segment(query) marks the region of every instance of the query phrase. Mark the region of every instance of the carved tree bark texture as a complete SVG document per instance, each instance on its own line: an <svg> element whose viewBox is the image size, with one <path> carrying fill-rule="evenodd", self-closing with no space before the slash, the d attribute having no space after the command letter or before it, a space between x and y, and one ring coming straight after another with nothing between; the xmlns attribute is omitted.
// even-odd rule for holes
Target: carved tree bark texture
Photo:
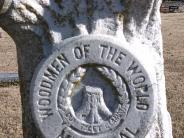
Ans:
<svg viewBox="0 0 184 138"><path fill-rule="evenodd" d="M171 122L169 113L167 112L164 74L162 46L162 40L160 26L160 12L159 12L161 0L85 0L13 0L9 8L5 3L10 3L10 0L0 0L0 8L7 12L0 15L0 26L8 33L9 33L16 43L18 56L19 73L21 82L21 92L23 115L23 128L25 138L40 138L41 134L36 128L31 115L29 100L29 91L31 79L36 66L44 56L45 58L53 52L57 48L57 44L61 43L65 39L74 36L92 34L100 34L111 35L127 42L132 46L136 48L142 47L153 51L151 56L155 57L155 63L153 65L157 73L158 88L159 88L158 92L159 106L156 114L156 118L152 128L146 138L171 138L172 136Z"/></svg>

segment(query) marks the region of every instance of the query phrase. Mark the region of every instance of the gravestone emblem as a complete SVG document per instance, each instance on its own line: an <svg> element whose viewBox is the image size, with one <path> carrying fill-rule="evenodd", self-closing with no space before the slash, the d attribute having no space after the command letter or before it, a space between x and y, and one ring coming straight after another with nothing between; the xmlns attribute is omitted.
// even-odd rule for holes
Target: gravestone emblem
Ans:
<svg viewBox="0 0 184 138"><path fill-rule="evenodd" d="M104 118L109 118L112 114L109 110L104 101L103 97L103 93L101 89L88 86L86 86L85 89L86 89L83 93L84 97L83 98L81 107L78 110L76 114L77 117L86 122L90 124L100 124L102 121L104 115Z"/></svg>
<svg viewBox="0 0 184 138"><path fill-rule="evenodd" d="M144 137L151 126L155 106L154 103L154 94L151 81L147 72L143 66L126 47L125 44L118 44L111 38L100 36L94 36L86 36L78 37L67 40L61 44L55 52L46 59L42 61L35 72L32 82L31 93L31 98L32 110L36 124L41 131L44 137L49 138L130 138Z"/></svg>

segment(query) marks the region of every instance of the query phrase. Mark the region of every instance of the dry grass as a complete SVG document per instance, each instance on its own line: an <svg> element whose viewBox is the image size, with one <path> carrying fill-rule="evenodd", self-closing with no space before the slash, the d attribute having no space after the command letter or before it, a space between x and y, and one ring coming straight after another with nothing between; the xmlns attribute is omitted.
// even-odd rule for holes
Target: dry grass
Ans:
<svg viewBox="0 0 184 138"><path fill-rule="evenodd" d="M166 84L167 92L168 106L168 110L170 111L173 123L173 130L174 138L183 138L184 136L184 99L184 48L184 13L175 13L171 14L163 14L162 17L162 24L163 24L162 28L164 44L164 50L165 66Z"/></svg>
<svg viewBox="0 0 184 138"><path fill-rule="evenodd" d="M16 48L14 43L12 39L10 38L8 34L1 30L1 29L0 27L0 32L4 32L0 35L2 35L2 38L0 38L0 72L17 72L18 69L17 68Z"/></svg>
<svg viewBox="0 0 184 138"><path fill-rule="evenodd" d="M184 13L177 14L176 12L172 14L162 14L162 20L163 24L162 28L164 41L164 47L165 67L166 83L167 91L168 105L168 109L171 114L173 122L173 130L174 138L184 138L184 107L183 109L184 103L184 91L183 93L184 87L184 49ZM20 100L19 89L17 86L12 86L8 88L0 88L0 118L1 116L0 125L0 138L22 138L21 119L21 110L20 106L21 106ZM0 72L9 71L17 71L17 68L15 48L14 44L6 34L2 35L6 38L0 39Z"/></svg>
<svg viewBox="0 0 184 138"><path fill-rule="evenodd" d="M5 88L0 88L0 117L1 115L0 124L0 138L22 138L21 118L21 107L20 109L21 104L20 99L19 90L18 86L11 86L13 87Z"/></svg>

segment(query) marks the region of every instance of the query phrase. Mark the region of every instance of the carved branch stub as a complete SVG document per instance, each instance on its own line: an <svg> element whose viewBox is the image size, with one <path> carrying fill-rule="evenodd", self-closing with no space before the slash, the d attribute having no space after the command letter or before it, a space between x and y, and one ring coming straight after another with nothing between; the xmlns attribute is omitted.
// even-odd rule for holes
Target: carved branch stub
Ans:
<svg viewBox="0 0 184 138"><path fill-rule="evenodd" d="M0 3L0 14L2 14L6 12L9 8L11 6L12 0L1 0Z"/></svg>

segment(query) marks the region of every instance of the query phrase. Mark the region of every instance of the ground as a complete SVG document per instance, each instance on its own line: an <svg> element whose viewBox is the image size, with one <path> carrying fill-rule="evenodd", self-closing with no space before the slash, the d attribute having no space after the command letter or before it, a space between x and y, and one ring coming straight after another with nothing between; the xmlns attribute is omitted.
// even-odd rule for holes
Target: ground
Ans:
<svg viewBox="0 0 184 138"><path fill-rule="evenodd" d="M20 99L19 90L18 86L11 86L13 87L5 88L0 88L0 119L0 138L22 138L21 120L21 116Z"/></svg>
<svg viewBox="0 0 184 138"><path fill-rule="evenodd" d="M173 126L173 130L174 138L183 138L184 136L184 107L183 109L184 103L184 91L183 93L184 87L184 13L173 13L171 14L162 14L162 28L164 44L164 49L165 67L166 85L167 95L168 105L168 109L171 114Z"/></svg>
<svg viewBox="0 0 184 138"><path fill-rule="evenodd" d="M16 52L16 48L14 43L7 33L4 33L1 29L0 27L0 72L17 72L17 63Z"/></svg>
<svg viewBox="0 0 184 138"><path fill-rule="evenodd" d="M184 45L184 13L171 13L169 14L162 14L162 28L164 44L165 71L168 106L168 109L171 114L173 126L173 132L174 138L180 138L184 137L184 107L183 109L184 103L184 92L183 94L184 86ZM22 138L21 119L21 104L19 90L19 86L11 86L7 87L0 87L0 118L1 116L0 123L0 138ZM0 38L0 72L5 72L10 71L17 72L16 51L15 46L13 42L8 36L8 35L3 32L2 34L2 38Z"/></svg>

